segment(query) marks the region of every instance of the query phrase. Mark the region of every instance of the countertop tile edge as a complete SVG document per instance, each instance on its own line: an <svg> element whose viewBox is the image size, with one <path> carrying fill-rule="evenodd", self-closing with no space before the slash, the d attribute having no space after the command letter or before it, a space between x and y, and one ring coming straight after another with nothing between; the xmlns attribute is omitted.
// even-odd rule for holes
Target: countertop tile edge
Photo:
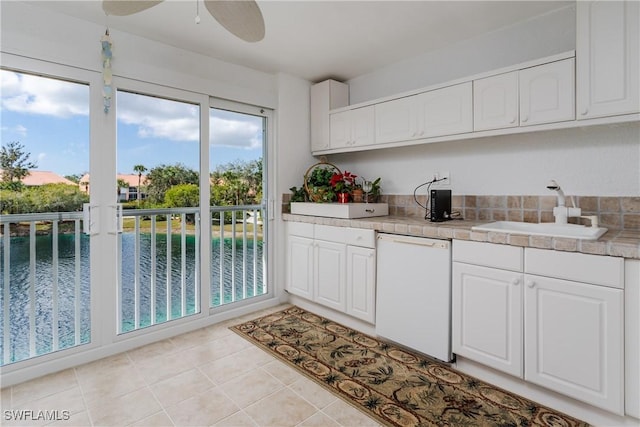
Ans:
<svg viewBox="0 0 640 427"><path fill-rule="evenodd" d="M282 218L285 221L299 222L346 227L369 229L381 232L432 238L466 240L535 248L628 258L635 259L640 259L640 230L610 230L598 240L594 241L577 239L562 238L493 232L482 232L470 230L473 226L486 223L487 221L456 220L448 222L432 223L420 218L395 216L349 219L320 217L283 213Z"/></svg>

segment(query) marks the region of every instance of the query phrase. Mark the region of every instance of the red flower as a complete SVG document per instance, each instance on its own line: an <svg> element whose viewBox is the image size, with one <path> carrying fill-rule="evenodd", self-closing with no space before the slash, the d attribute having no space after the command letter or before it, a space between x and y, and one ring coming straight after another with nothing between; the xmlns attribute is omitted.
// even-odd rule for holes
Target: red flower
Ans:
<svg viewBox="0 0 640 427"><path fill-rule="evenodd" d="M348 192L354 184L357 176L347 171L342 172L344 173L334 173L330 180L330 184L336 191L341 192Z"/></svg>

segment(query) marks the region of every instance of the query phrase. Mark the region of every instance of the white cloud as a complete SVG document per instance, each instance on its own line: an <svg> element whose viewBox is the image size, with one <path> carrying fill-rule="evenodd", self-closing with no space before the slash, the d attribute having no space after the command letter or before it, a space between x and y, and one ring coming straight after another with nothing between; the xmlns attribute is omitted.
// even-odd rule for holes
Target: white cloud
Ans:
<svg viewBox="0 0 640 427"><path fill-rule="evenodd" d="M64 118L81 115L86 117L89 113L89 89L87 85L25 74L4 70L0 70L0 88L2 109L20 113L38 114Z"/></svg>
<svg viewBox="0 0 640 427"><path fill-rule="evenodd" d="M129 125L137 126L137 133L140 138L164 138L176 141L199 141L199 110L198 106L181 102L124 92L117 92L117 117L119 122Z"/></svg>
<svg viewBox="0 0 640 427"><path fill-rule="evenodd" d="M27 135L27 128L22 125L19 124L14 127L16 128L12 129L19 135L23 137Z"/></svg>
<svg viewBox="0 0 640 427"><path fill-rule="evenodd" d="M38 154L37 159L37 163L39 164L45 159L46 155L46 153L42 152Z"/></svg>
<svg viewBox="0 0 640 427"><path fill-rule="evenodd" d="M262 142L261 135L261 125L245 121L227 119L216 117L212 117L210 122L211 130L210 144L218 146L224 146L228 147L252 149L261 147Z"/></svg>
<svg viewBox="0 0 640 427"><path fill-rule="evenodd" d="M27 128L22 125L19 124L13 127L4 126L0 127L0 131L14 134L20 137L25 137L27 134Z"/></svg>

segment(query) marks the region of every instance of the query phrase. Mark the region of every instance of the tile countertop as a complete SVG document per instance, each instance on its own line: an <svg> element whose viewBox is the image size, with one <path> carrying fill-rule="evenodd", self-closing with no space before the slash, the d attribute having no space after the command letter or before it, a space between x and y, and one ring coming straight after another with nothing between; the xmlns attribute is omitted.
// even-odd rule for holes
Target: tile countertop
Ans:
<svg viewBox="0 0 640 427"><path fill-rule="evenodd" d="M372 229L380 232L434 238L467 240L536 248L600 255L614 256L627 258L640 259L640 230L616 230L610 229L597 241L566 238L559 238L521 234L496 232L472 231L471 227L477 225L484 224L488 221L455 220L439 223L434 223L427 220L412 217L392 216L352 219L343 219L290 214L284 213L282 218L286 221L292 221L346 227Z"/></svg>

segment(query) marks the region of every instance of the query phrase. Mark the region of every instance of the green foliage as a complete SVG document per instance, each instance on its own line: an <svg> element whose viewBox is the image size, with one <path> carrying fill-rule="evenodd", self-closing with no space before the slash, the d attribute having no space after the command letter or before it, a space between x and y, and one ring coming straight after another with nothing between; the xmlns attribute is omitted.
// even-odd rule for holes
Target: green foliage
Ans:
<svg viewBox="0 0 640 427"><path fill-rule="evenodd" d="M306 192L303 187L298 188L294 186L289 189L292 193L291 197L290 202L303 202L307 201L307 196Z"/></svg>
<svg viewBox="0 0 640 427"><path fill-rule="evenodd" d="M34 162L29 161L30 153L25 152L25 147L20 142L14 141L3 146L0 150L0 168L2 176L3 189L8 189L19 190L22 186L21 180L29 174L29 170L38 167Z"/></svg>
<svg viewBox="0 0 640 427"><path fill-rule="evenodd" d="M211 205L218 206L256 204L260 204L263 196L263 176L262 159L250 161L238 161L219 166L215 171L211 173Z"/></svg>
<svg viewBox="0 0 640 427"><path fill-rule="evenodd" d="M47 184L36 187L26 187L22 191L0 190L0 213L5 214L34 213L37 212L60 212L81 211L83 203L89 202L89 197L84 193L80 191L78 187L64 184Z"/></svg>
<svg viewBox="0 0 640 427"><path fill-rule="evenodd" d="M161 165L151 169L147 177L147 197L151 203L162 203L165 198L165 194L172 186L183 184L193 184L197 185L199 182L199 173L183 165L178 163L174 165Z"/></svg>
<svg viewBox="0 0 640 427"><path fill-rule="evenodd" d="M330 182L335 172L335 169L328 167L320 167L320 166L313 169L310 175L308 175L307 182L308 187L315 187L330 186Z"/></svg>
<svg viewBox="0 0 640 427"><path fill-rule="evenodd" d="M171 187L165 194L165 198L164 203L166 207L174 208L177 207L195 207L199 206L199 187L194 184L181 184Z"/></svg>
<svg viewBox="0 0 640 427"><path fill-rule="evenodd" d="M72 175L65 175L64 177L69 180L75 183L75 184L79 184L80 182L81 177L82 179L83 174L74 174Z"/></svg>

